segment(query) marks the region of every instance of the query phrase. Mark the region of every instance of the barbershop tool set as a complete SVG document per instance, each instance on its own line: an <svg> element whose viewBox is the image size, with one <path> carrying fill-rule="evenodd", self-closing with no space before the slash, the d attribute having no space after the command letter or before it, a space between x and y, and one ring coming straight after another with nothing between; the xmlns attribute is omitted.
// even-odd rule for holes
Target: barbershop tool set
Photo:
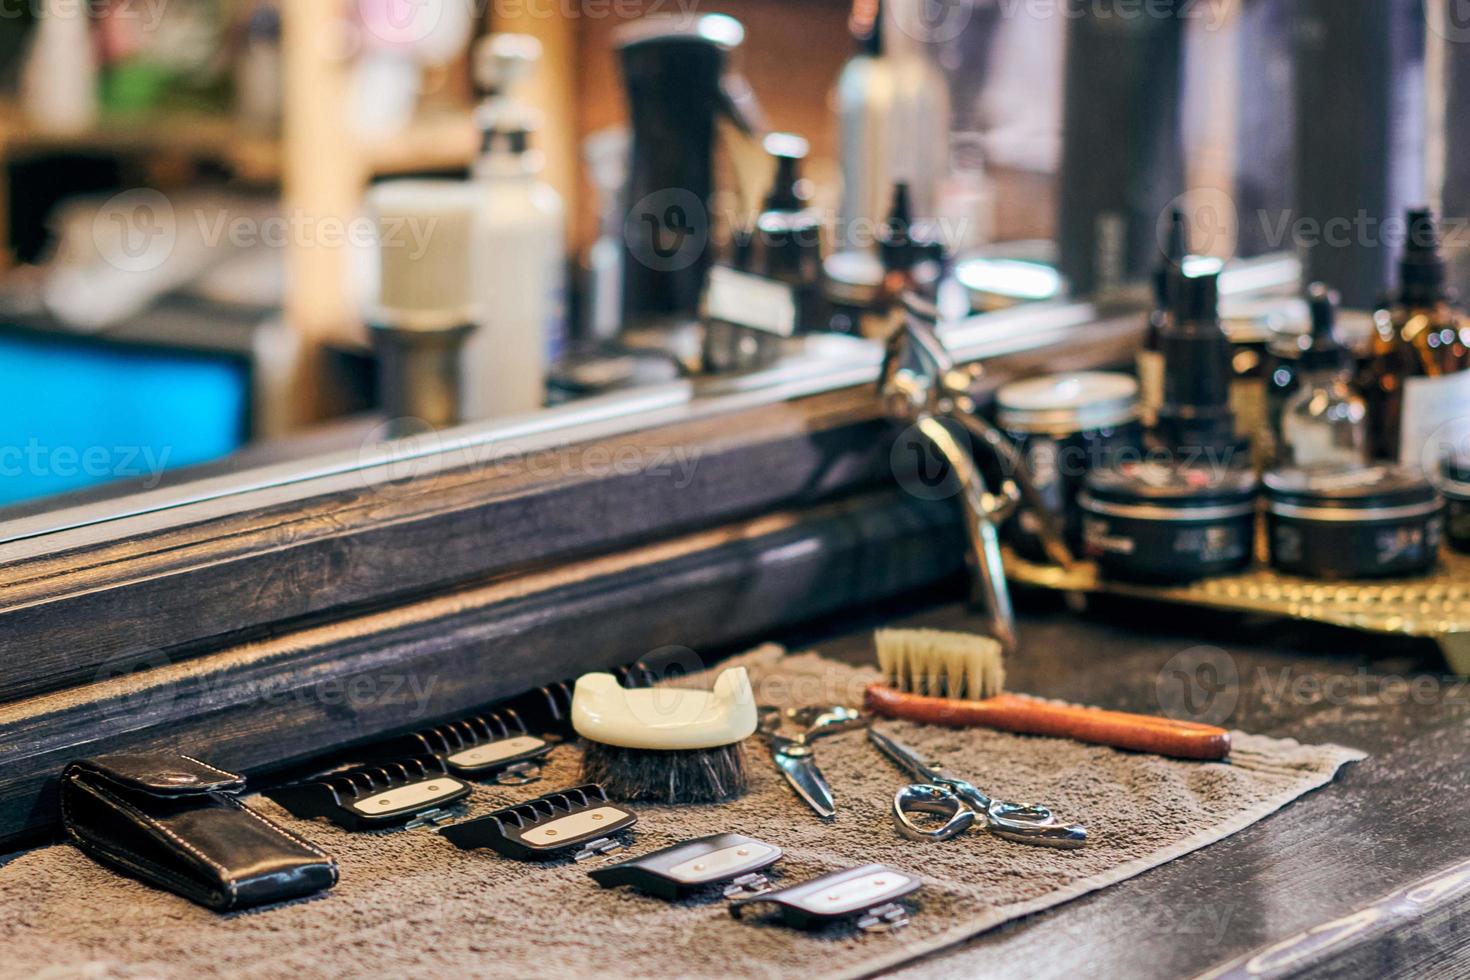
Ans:
<svg viewBox="0 0 1470 980"><path fill-rule="evenodd" d="M1312 619L1362 629L1432 636L1460 663L1470 634L1470 594L1461 587L1470 569L1470 417L1470 329L1449 286L1435 218L1427 209L1408 212L1397 288L1356 335L1339 325L1337 292L1316 282L1298 299L1282 296L1276 306L1305 312L1297 326L1283 313L1269 342L1244 341L1222 314L1220 261L1188 254L1186 217L1176 209L1170 215L1155 282L1158 307L1149 316L1138 376L1099 370L1028 378L1001 385L987 407L974 394L976 374L956 364L943 346L943 314L933 297L911 282L902 297L903 325L891 335L878 389L889 414L943 462L964 514L976 604L990 616L986 629L1007 653L1016 647L1009 585L1017 582L1078 594L1111 593ZM1070 734L1061 712L973 693L964 714L995 727ZM869 707L898 716L932 720L939 708L922 706L926 691L898 683L869 695ZM1181 728L1148 736L1118 725L1097 740L1119 746L1186 737ZM1194 733L1200 744L1160 750L1186 757L1210 757L1217 734Z"/></svg>
<svg viewBox="0 0 1470 980"><path fill-rule="evenodd" d="M655 899L697 904L724 899L733 918L758 924L884 932L907 925L923 880L911 871L861 861L802 881L783 874L781 840L727 831L689 839L614 862L611 856L636 846L642 805L725 808L751 791L750 766L770 762L788 785L791 824L838 819L847 806L819 768L819 747L827 738L862 733L878 760L897 770L889 810L893 833L913 842L947 842L975 829L1009 843L1066 849L1086 846L1089 832L1040 804L1003 801L982 788L993 760L969 758L962 775L951 773L874 720L885 717L956 727L991 725L1203 759L1222 758L1229 736L1210 742L1203 727L1052 704L998 693L1004 677L999 644L988 637L890 629L875 637L883 680L869 688L867 709L843 705L760 706L745 666L719 671L707 690L659 683L660 674L642 663L546 686L457 719L379 742L359 751L355 759L266 787L264 794L299 819L328 821L349 832L375 834L390 848L397 833L437 833L469 860L508 860L550 867L586 864L591 881L603 889L630 888ZM63 775L61 799L65 832L85 852L130 875L222 911L282 901L332 888L340 872L333 857L240 801L244 778L188 757L161 754L108 756L74 762ZM513 796L544 777L544 765L574 739L580 739L581 781L476 812L472 781ZM1040 721L1016 723L1029 709Z"/></svg>

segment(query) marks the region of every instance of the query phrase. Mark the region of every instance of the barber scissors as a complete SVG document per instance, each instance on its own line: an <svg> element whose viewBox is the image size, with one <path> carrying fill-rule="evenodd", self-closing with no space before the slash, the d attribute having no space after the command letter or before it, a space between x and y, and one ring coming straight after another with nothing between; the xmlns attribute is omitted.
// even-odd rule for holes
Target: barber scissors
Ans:
<svg viewBox="0 0 1470 980"><path fill-rule="evenodd" d="M1019 843L1062 848L1077 848L1085 845L1087 836L1084 826L1061 824L1047 807L1036 805L1022 805L990 798L969 782L951 776L936 765L927 763L914 751L871 727L867 737L878 749L916 782L899 790L894 799L893 818L899 833L910 839L924 841L944 841L966 832L979 817L985 820L986 829L997 836ZM922 826L911 818L918 812L944 818L944 823L936 828Z"/></svg>

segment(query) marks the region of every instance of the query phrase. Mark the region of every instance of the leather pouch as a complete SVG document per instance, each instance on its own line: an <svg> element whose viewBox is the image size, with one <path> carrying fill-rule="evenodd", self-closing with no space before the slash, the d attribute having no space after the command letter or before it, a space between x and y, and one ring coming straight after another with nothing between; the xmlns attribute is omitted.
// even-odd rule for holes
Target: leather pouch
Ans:
<svg viewBox="0 0 1470 980"><path fill-rule="evenodd" d="M334 886L339 873L332 856L248 808L232 795L244 790L244 778L179 754L113 754L71 762L64 771L61 789L62 824L69 838L89 856L153 885L169 890L217 911L227 911L309 895Z"/></svg>

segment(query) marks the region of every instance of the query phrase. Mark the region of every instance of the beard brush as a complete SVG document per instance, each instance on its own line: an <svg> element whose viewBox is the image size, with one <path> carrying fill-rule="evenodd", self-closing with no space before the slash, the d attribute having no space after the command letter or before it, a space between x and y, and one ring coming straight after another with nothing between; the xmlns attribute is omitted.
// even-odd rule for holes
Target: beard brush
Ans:
<svg viewBox="0 0 1470 980"><path fill-rule="evenodd" d="M875 631L878 660L886 681L870 685L865 692L866 709L885 717L956 727L986 727L1008 732L1059 737L1181 759L1222 760L1230 754L1230 733L1222 728L1197 723L1060 703L1018 694L1004 693L1004 665L1001 645L990 637L925 629L890 629Z"/></svg>
<svg viewBox="0 0 1470 980"><path fill-rule="evenodd" d="M572 726L584 743L582 779L599 784L614 800L668 803L722 803L741 797L749 788L741 742L756 730L758 713L747 671L742 667L722 671L710 691L662 687L639 689L624 689L612 674L594 673L581 676L574 688L571 711Z"/></svg>

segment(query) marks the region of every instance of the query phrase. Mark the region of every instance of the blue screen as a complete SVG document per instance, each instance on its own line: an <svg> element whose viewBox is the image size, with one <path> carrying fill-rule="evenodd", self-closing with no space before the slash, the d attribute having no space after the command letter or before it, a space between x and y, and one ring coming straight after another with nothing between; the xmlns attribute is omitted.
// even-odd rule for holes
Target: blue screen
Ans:
<svg viewBox="0 0 1470 980"><path fill-rule="evenodd" d="M0 506L116 480L139 480L151 487L165 470L217 459L239 447L245 432L249 380L246 365L237 358L0 331Z"/></svg>

